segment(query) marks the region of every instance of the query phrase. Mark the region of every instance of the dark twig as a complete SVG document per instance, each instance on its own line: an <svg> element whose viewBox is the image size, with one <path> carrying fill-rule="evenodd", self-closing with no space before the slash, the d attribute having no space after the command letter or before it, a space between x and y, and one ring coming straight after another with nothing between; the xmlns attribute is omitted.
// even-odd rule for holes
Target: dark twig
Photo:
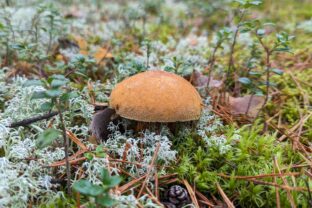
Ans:
<svg viewBox="0 0 312 208"><path fill-rule="evenodd" d="M214 70L215 60L216 59L215 56L217 51L220 47L222 43L222 41L219 41L215 47L214 46L213 52L210 58L209 63L209 67L208 78L207 87L209 90L209 86L212 74L213 68Z"/></svg>
<svg viewBox="0 0 312 208"><path fill-rule="evenodd" d="M65 155L66 167L67 185L67 192L70 196L71 194L71 176L70 167L68 151L69 147L69 141L66 134L66 130L64 121L63 116L60 105L59 106L59 102L57 106L57 107L60 120L61 124L62 133L64 141L64 149Z"/></svg>
<svg viewBox="0 0 312 208"><path fill-rule="evenodd" d="M59 113L56 111L52 111L52 112L41 115L26 119L16 122L12 123L9 127L11 128L15 128L21 126L27 126L38 121L45 120L47 120L53 117Z"/></svg>
<svg viewBox="0 0 312 208"><path fill-rule="evenodd" d="M241 11L238 22L238 24L234 33L233 41L231 45L230 52L230 58L228 64L227 74L227 78L231 77L230 76L231 68L235 69L234 70L234 75L236 70L234 64L234 58L233 56L235 51L235 47L237 40L238 35L240 27L241 27L241 23L245 15L246 10L242 10L244 11Z"/></svg>
<svg viewBox="0 0 312 208"><path fill-rule="evenodd" d="M15 128L21 126L27 126L33 123L43 120L47 120L59 114L58 111L53 111L42 115L36 116L19 121L15 122L9 125L11 126L8 127L12 128ZM77 113L81 111L80 109L76 110L73 112ZM97 107L99 106L94 106Z"/></svg>

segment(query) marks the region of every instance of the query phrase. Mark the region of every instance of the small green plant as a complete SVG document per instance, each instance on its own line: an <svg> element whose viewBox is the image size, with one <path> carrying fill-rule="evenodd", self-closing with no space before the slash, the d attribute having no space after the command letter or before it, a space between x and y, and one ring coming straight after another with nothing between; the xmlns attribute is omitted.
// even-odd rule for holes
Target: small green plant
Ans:
<svg viewBox="0 0 312 208"><path fill-rule="evenodd" d="M82 179L78 181L76 181L73 185L73 189L78 192L87 197L89 201L87 204L87 207L109 207L113 206L116 202L113 198L111 198L109 191L120 183L122 179L118 176L111 176L108 170L106 169L102 169L101 172L101 180L102 184L100 185L92 184L90 181Z"/></svg>
<svg viewBox="0 0 312 208"><path fill-rule="evenodd" d="M104 150L103 149L103 145L98 145L94 151L85 153L84 155L88 160L92 160L95 157L103 158L106 157L106 154Z"/></svg>
<svg viewBox="0 0 312 208"><path fill-rule="evenodd" d="M65 155L66 164L67 186L67 191L69 195L71 191L70 188L71 173L70 170L70 166L68 158L69 152L69 141L66 135L66 129L63 115L63 111L67 109L69 104L68 100L78 95L73 92L72 93L67 85L69 80L62 75L51 75L48 79L40 80L31 80L26 83L26 85L37 85L43 87L43 90L39 91L35 91L32 96L32 99L44 99L48 102L43 103L41 107L42 110L51 112L55 108L57 112L60 120L60 127L61 131L53 128L49 128L39 135L36 143L38 148L42 148L49 145L62 134L63 138L63 142Z"/></svg>

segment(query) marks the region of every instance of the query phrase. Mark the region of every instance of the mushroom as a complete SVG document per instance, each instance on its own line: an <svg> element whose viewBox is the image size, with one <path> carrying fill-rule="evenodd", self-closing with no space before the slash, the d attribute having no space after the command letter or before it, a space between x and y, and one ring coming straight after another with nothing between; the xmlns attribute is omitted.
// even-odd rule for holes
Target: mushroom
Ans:
<svg viewBox="0 0 312 208"><path fill-rule="evenodd" d="M141 122L154 122L165 123L182 122L198 120L200 116L202 107L202 101L200 96L196 89L185 79L175 74L159 70L149 70L127 78L115 86L111 93L110 98L109 108L113 109L120 117Z"/></svg>

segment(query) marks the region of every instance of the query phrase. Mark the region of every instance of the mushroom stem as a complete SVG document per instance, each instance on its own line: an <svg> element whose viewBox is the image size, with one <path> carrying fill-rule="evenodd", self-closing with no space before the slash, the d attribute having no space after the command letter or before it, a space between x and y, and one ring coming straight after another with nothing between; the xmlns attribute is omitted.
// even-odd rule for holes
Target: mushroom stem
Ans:
<svg viewBox="0 0 312 208"><path fill-rule="evenodd" d="M98 111L94 116L93 116L90 128L92 133L93 134L97 141L97 143L99 143L104 140L104 141L108 139L108 135L113 132L111 132L107 129L110 122L115 120L116 119L115 115L116 115L114 110L109 108L104 108L106 109Z"/></svg>

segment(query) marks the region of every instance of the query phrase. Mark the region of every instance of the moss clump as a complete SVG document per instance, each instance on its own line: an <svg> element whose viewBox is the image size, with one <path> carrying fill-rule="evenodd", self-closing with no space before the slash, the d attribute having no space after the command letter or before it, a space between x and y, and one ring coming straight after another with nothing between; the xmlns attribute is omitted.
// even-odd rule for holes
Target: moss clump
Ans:
<svg viewBox="0 0 312 208"><path fill-rule="evenodd" d="M287 169L286 173L300 171L297 169L292 169L290 165L302 162L300 156L292 150L291 145L287 143L278 143L274 135L260 135L261 125L256 125L251 129L244 127L239 130L240 138L237 138L237 132L234 127L230 126L225 127L228 145L232 146L226 153L222 154L218 149L213 146L209 147L199 138L195 138L191 135L186 135L184 139L179 139L180 143L176 145L180 159L180 164L175 169L181 178L185 178L195 183L197 188L202 191L208 193L217 194L216 182L220 184L222 188L235 204L244 207L276 207L275 191L275 187L261 185L245 180L241 180L235 179L235 176L252 176L264 174L270 174L275 172L274 163L274 156L278 162L281 169ZM292 180L288 175L287 179L290 186L298 186L305 187L306 176L298 176ZM307 197L304 193L292 192L297 205L304 207L308 207L307 200L302 200ZM289 202L285 191L280 191L282 207L289 207ZM272 177L261 179L266 182L274 182ZM280 177L276 182L282 184ZM227 177L221 175L227 175Z"/></svg>

